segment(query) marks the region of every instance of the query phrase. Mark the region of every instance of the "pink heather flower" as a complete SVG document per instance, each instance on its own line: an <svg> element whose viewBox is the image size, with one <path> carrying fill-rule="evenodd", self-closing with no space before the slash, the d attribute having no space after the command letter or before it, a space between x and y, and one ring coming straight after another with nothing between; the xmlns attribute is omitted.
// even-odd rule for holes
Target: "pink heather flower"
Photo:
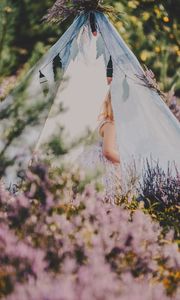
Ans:
<svg viewBox="0 0 180 300"><path fill-rule="evenodd" d="M178 270L180 269L180 253L178 247L178 245L174 243L170 244L163 245L165 246L162 249L162 253L164 257L168 259L167 263L166 263L169 268L172 268Z"/></svg>
<svg viewBox="0 0 180 300"><path fill-rule="evenodd" d="M34 182L30 186L29 194L13 196L13 201L10 200L12 196L1 189L0 194L5 195L6 204L0 198L0 204L7 209L7 214L3 218L0 229L0 261L4 262L4 256L10 262L4 266L9 270L13 270L13 286L14 290L5 300L46 300L102 300L135 300L171 300L166 294L164 286L155 282L156 274L159 275L159 267L157 258L167 258L164 268L179 269L179 253L173 237L174 232L169 232L164 239L170 241L168 245L162 240L161 229L158 222L153 221L149 215L138 209L131 215L130 211L119 206L106 205L103 201L103 195L97 194L90 184L83 193L78 195L72 200L69 194L69 189L65 187L63 191L52 191L48 185L52 186L47 176L42 180L33 177ZM34 195L39 187L44 190L44 202L49 198L48 206L42 205L39 199L33 199ZM19 212L20 207L25 207L28 213L27 218L21 223ZM19 226L14 225L14 230L10 227L12 214ZM16 276L23 273L28 275L17 280ZM125 259L129 254L133 255L132 261ZM67 212L61 208L65 203L68 207ZM176 292L173 299L178 299ZM140 274L135 278L132 274ZM19 285L18 280L24 282ZM71 205L75 206L74 211ZM16 266L12 263L16 262Z"/></svg>

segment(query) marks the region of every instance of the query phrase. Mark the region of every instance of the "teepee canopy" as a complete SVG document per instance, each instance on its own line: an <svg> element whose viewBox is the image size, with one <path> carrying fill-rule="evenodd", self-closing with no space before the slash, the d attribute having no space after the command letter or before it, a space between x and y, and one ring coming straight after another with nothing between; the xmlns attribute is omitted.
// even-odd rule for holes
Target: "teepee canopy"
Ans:
<svg viewBox="0 0 180 300"><path fill-rule="evenodd" d="M26 169L33 149L42 149L44 144L48 142L55 133L60 134L62 127L65 127L65 134L71 141L79 138L85 133L85 129L89 132L96 128L97 117L103 100L109 88L110 89L113 109L115 120L116 134L121 164L122 173L126 179L128 167L135 162L137 172L141 174L144 163L147 159L159 164L163 169L167 169L168 163L175 163L179 169L180 163L180 157L179 153L180 145L180 127L179 123L164 102L158 92L146 83L144 70L135 56L121 37L106 15L102 11L90 10L79 14L68 29L42 59L38 62L19 86L0 106L1 128L0 154L6 165L1 170L3 176L9 183L14 181L16 172L19 167ZM112 77L111 85L107 84L106 77ZM75 161L76 154L72 157Z"/></svg>

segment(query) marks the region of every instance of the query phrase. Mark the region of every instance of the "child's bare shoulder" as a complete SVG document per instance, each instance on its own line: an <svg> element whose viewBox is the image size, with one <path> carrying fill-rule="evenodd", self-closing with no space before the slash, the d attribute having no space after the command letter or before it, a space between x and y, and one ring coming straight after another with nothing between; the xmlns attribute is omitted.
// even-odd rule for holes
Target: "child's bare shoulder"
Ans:
<svg viewBox="0 0 180 300"><path fill-rule="evenodd" d="M104 132L107 131L115 129L114 128L114 121L110 120L105 120L101 125L99 128L99 132L101 136L104 136Z"/></svg>

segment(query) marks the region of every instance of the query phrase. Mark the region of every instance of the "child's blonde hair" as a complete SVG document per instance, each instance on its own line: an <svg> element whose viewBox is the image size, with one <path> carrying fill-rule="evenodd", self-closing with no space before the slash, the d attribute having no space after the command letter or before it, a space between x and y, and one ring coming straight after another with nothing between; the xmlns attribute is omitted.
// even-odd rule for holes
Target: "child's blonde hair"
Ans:
<svg viewBox="0 0 180 300"><path fill-rule="evenodd" d="M109 119L112 121L114 120L113 111L111 101L111 97L110 90L107 94L103 103L102 109L100 115L98 116L98 120L102 120Z"/></svg>

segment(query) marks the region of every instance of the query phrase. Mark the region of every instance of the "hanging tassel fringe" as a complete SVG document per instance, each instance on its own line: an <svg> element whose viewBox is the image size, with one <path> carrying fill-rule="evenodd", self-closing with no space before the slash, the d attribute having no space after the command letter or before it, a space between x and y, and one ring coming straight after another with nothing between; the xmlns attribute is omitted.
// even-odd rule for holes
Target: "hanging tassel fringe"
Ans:
<svg viewBox="0 0 180 300"><path fill-rule="evenodd" d="M62 64L61 59L59 55L59 53L53 60L53 67L54 81L57 81L59 77L60 70L62 69Z"/></svg>
<svg viewBox="0 0 180 300"><path fill-rule="evenodd" d="M40 71L42 70L39 70L39 79L40 83L42 86L42 90L45 96L48 94L49 90L48 81L44 74Z"/></svg>
<svg viewBox="0 0 180 300"><path fill-rule="evenodd" d="M41 71L40 69L39 72L39 76L40 84L46 83L47 82L47 78L45 76Z"/></svg>
<svg viewBox="0 0 180 300"><path fill-rule="evenodd" d="M90 15L89 19L90 17L90 23L92 34L95 36L97 36L97 30L96 21L95 14L91 12Z"/></svg>
<svg viewBox="0 0 180 300"><path fill-rule="evenodd" d="M113 76L113 65L112 58L111 55L108 63L106 72L107 80L108 84L110 84L112 80Z"/></svg>
<svg viewBox="0 0 180 300"><path fill-rule="evenodd" d="M112 79L113 75L113 65L112 58L111 55L107 66L107 77L111 77Z"/></svg>

